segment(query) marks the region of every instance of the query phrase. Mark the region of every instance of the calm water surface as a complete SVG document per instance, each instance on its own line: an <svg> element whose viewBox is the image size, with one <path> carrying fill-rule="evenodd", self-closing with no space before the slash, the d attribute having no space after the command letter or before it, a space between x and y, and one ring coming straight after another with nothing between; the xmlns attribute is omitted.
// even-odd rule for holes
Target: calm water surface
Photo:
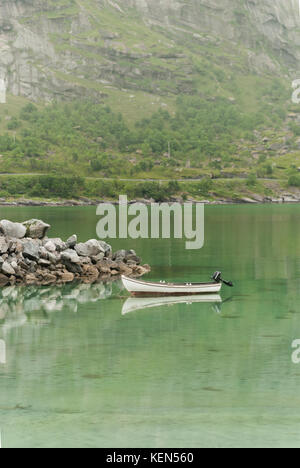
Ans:
<svg viewBox="0 0 300 468"><path fill-rule="evenodd" d="M300 206L222 206L206 208L206 244L201 251L185 251L183 241L112 241L114 248L135 248L153 268L150 278L191 281L206 280L216 269L222 269L225 278L235 280L236 288L222 290L223 303L162 304L122 314L127 297L120 284L39 288L5 288L0 295L0 426L3 447L261 447L300 447L300 367L291 362L291 342L300 336L299 286L300 282ZM66 237L77 232L82 241L95 236L95 208L1 208L1 217L18 221L38 216L53 225L52 235Z"/></svg>

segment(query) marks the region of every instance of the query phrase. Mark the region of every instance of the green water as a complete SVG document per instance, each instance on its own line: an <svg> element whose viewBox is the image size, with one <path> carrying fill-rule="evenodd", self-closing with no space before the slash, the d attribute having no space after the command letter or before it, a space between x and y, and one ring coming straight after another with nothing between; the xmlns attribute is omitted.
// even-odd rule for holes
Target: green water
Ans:
<svg viewBox="0 0 300 468"><path fill-rule="evenodd" d="M6 349L6 363L0 363L0 426L3 447L276 447L300 447L300 367L291 362L291 342L300 336L299 286L300 282L300 206L223 206L206 208L206 246L198 252L185 250L183 240L112 241L114 247L134 247L153 268L150 278L196 281L205 280L217 269L221 269L226 277L235 281L235 288L222 290L223 304L199 303L165 305L121 314L126 299L120 285L68 286L61 288L4 289L0 295L0 342ZM66 237L77 231L82 241L95 236L96 217L94 208L1 208L1 217L16 220L39 217L53 225L52 234Z"/></svg>

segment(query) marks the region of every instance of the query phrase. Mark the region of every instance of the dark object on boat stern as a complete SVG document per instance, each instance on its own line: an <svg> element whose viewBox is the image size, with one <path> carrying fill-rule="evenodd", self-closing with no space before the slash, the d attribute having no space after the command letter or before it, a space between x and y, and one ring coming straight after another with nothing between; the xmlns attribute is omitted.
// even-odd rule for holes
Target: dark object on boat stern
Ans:
<svg viewBox="0 0 300 468"><path fill-rule="evenodd" d="M213 279L216 283L220 283L221 282L226 285L230 287L232 287L234 286L232 282L231 281L227 281L222 279L222 273L218 271L217 272L216 271L212 277L212 281Z"/></svg>

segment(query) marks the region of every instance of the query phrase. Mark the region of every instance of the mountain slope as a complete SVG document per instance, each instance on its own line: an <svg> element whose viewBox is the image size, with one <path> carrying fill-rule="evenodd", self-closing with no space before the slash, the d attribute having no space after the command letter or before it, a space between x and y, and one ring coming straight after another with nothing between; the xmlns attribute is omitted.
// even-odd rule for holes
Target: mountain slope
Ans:
<svg viewBox="0 0 300 468"><path fill-rule="evenodd" d="M104 95L115 96L121 90L142 92L159 96L170 96L208 91L214 93L225 86L221 78L226 82L232 73L243 76L251 74L286 76L294 76L300 62L300 19L296 0L224 0L220 2L216 0L124 0L118 2L111 0L2 0L0 7L0 76L6 80L9 92L36 100L66 99L86 95L100 98ZM232 90L227 90L231 95L234 91L235 85Z"/></svg>
<svg viewBox="0 0 300 468"><path fill-rule="evenodd" d="M300 185L297 169L300 165L300 107L291 105L291 82L300 76L300 16L298 0L103 0L2 0L0 7L0 79L6 82L8 102L0 105L0 172L37 172L59 174L63 171L76 175L118 178L121 167L124 178L149 178L247 178L250 172L249 187L256 191L255 177L280 180L282 191L289 181ZM241 187L233 189L228 181L228 193L239 194ZM25 106L28 100L36 102L36 107ZM106 108L103 103L108 104L113 112Z"/></svg>

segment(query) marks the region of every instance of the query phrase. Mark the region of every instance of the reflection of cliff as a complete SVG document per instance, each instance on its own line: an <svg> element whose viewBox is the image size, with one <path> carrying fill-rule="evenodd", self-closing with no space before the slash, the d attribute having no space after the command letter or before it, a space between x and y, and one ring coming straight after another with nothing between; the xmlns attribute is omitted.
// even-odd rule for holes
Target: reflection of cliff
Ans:
<svg viewBox="0 0 300 468"><path fill-rule="evenodd" d="M48 324L51 320L50 314L56 311L69 310L76 314L79 304L91 303L103 300L111 296L112 292L112 283L98 283L96 284L76 284L44 288L40 287L11 287L5 288L0 291L0 330L3 334L11 328L21 326L27 323L32 323L36 325Z"/></svg>

